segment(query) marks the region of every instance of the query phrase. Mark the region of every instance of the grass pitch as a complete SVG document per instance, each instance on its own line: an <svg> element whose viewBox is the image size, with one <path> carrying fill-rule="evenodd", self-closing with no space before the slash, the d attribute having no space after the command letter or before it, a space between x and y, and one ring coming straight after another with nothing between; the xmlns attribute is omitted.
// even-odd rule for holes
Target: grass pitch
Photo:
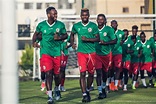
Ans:
<svg viewBox="0 0 156 104"><path fill-rule="evenodd" d="M133 90L132 91L130 83L128 86L128 90L127 92L123 92L122 89L118 89L120 90L116 92L112 92L108 93L107 98L100 100L97 99L98 95L97 86L96 88L95 79L94 81L94 91L92 91L90 92L91 96L91 100L90 104L156 104L156 88L148 88L146 89L141 87L141 85L135 90ZM20 82L19 85L19 103L22 104L47 104L47 96L45 93L45 91L40 91L40 82L36 81L27 81L23 82ZM61 93L62 97L59 101L55 101L55 104L81 104L82 96L82 95L79 84L79 80L77 79L69 79L65 81L65 87L67 91Z"/></svg>

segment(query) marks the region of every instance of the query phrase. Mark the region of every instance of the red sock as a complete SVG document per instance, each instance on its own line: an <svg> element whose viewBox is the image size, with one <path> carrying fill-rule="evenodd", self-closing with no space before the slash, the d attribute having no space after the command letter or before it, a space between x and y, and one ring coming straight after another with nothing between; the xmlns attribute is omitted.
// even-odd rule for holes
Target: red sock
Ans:
<svg viewBox="0 0 156 104"><path fill-rule="evenodd" d="M61 86L64 86L65 79L63 77L61 80Z"/></svg>

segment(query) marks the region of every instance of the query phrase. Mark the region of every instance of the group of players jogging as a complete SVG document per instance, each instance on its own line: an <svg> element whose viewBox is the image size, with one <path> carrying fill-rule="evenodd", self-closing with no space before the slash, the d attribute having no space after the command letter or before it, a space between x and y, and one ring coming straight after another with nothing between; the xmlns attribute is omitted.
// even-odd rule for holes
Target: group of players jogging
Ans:
<svg viewBox="0 0 156 104"><path fill-rule="evenodd" d="M42 87L45 84L47 92L48 98L48 104L54 104L54 99L52 93L52 82L54 77L55 84L54 91L54 96L57 101L61 96L60 91L65 91L64 85L65 77L65 72L68 56L68 48L71 47L74 49L77 48L77 54L78 64L80 72L80 78L79 80L82 93L82 102L91 102L90 90L93 83L94 78L94 74L96 71L96 80L98 92L98 99L103 99L107 97L107 92L111 91L117 91L118 87L122 87L123 91L127 91L128 77L132 78L132 89L136 89L136 87L138 80L138 76L140 73L142 83L144 88L148 87L145 80L144 71L146 70L149 77L149 85L152 87L156 86L153 82L153 77L155 77L156 65L156 32L148 41L144 32L142 32L138 36L138 29L137 25L132 26L132 35L129 36L129 31L126 29L122 30L118 29L118 24L116 20L111 20L111 26L106 26L107 20L104 14L97 14L97 24L93 22L89 21L90 14L88 9L86 8L81 9L80 18L81 16L81 21L73 24L70 36L67 34L64 23L58 20L57 19L57 10L53 7L47 7L46 12L48 19L41 22L37 25L35 33L33 35L33 39L32 39L34 47L40 48L40 57L41 76L42 80L45 80L45 83L42 83ZM75 44L74 39L75 34L78 39L78 44ZM122 81L124 83L118 83ZM87 80L86 75L88 75Z"/></svg>

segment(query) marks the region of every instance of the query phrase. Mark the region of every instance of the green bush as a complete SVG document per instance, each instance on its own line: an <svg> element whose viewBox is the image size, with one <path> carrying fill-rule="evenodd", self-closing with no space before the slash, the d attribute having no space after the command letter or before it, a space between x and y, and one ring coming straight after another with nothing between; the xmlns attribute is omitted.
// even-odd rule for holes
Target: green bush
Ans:
<svg viewBox="0 0 156 104"><path fill-rule="evenodd" d="M22 53L21 61L20 65L23 70L31 70L32 72L33 68L33 47L28 44L26 44L25 47L25 49Z"/></svg>

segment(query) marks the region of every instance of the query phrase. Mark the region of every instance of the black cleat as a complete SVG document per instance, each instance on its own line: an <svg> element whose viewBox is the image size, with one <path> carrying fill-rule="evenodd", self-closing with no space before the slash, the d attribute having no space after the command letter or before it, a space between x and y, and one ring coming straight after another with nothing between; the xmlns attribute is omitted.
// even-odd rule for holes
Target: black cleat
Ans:
<svg viewBox="0 0 156 104"><path fill-rule="evenodd" d="M89 102L91 101L90 92L86 91L88 92L86 92Z"/></svg>
<svg viewBox="0 0 156 104"><path fill-rule="evenodd" d="M47 104L54 104L54 102L52 98L50 97L48 97L48 99Z"/></svg>
<svg viewBox="0 0 156 104"><path fill-rule="evenodd" d="M105 87L103 90L102 88L102 93L105 99L107 96L106 92Z"/></svg>
<svg viewBox="0 0 156 104"><path fill-rule="evenodd" d="M143 88L149 88L147 86L143 86Z"/></svg>
<svg viewBox="0 0 156 104"><path fill-rule="evenodd" d="M90 102L90 101L87 95L83 96L82 102Z"/></svg>
<svg viewBox="0 0 156 104"><path fill-rule="evenodd" d="M105 97L103 93L99 93L98 99L104 99Z"/></svg>

